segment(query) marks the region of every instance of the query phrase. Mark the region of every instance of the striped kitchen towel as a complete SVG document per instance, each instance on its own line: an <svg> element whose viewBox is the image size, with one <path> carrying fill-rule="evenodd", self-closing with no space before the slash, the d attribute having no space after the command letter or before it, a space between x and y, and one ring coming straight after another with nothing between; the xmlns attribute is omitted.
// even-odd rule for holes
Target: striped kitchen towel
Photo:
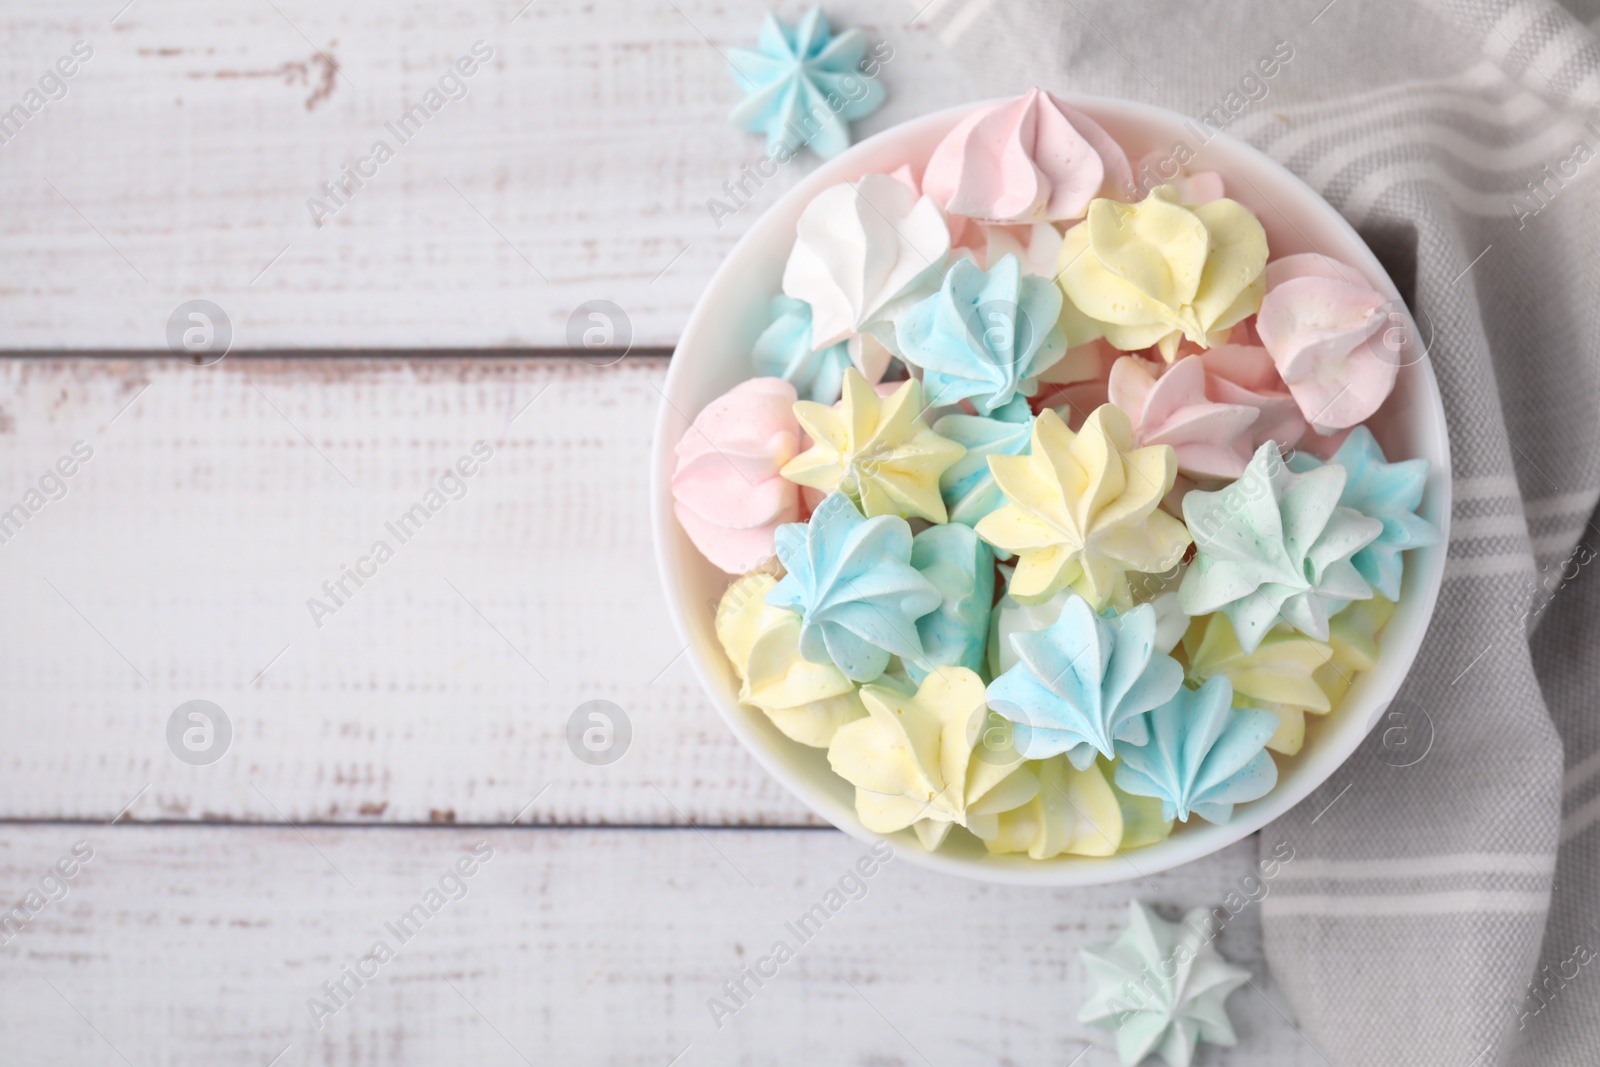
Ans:
<svg viewBox="0 0 1600 1067"><path fill-rule="evenodd" d="M1600 2L1562 6L1548 0L1239 0L1226 4L1139 4L1102 0L914 0L917 17L951 47L985 95L1013 94L1033 85L1151 101L1251 142L1304 178L1354 223L1388 268L1426 331L1449 418L1456 480L1448 572L1427 642L1387 724L1317 793L1263 833L1262 843L1292 842L1296 857L1262 908L1269 963L1307 1038L1333 1064L1600 1064L1600 583L1589 566L1600 546L1600 180L1600 41L1590 26Z"/></svg>

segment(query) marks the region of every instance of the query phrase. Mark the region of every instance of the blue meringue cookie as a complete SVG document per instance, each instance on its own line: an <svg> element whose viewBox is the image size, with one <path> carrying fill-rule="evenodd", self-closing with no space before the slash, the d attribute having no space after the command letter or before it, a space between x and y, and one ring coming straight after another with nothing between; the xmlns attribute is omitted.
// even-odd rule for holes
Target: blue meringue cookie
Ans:
<svg viewBox="0 0 1600 1067"><path fill-rule="evenodd" d="M930 406L949 405L969 398L981 414L991 414L1017 396L1030 397L1038 391L1037 376L1061 360L1066 351L1066 337L1058 324L1063 296L1051 279L1023 275L1018 257L1008 253L986 273L970 260L958 260L947 272L941 291L912 306L896 324L896 338L904 360L924 370L924 393Z"/></svg>
<svg viewBox="0 0 1600 1067"><path fill-rule="evenodd" d="M781 378L794 386L800 399L831 405L840 400L844 370L851 365L847 343L841 342L818 350L812 347L812 312L809 303L779 294L770 303L772 321L757 339L752 352L755 376Z"/></svg>
<svg viewBox="0 0 1600 1067"><path fill-rule="evenodd" d="M1097 616L1087 601L1075 594L1069 598L1056 622L1044 630L1014 633L1009 637L1020 662L992 682L986 692L991 708L1015 724L1014 745L1026 759L1042 759L1064 752L1075 767L1086 770L1100 753L1112 759L1118 740L1144 745L1148 736L1144 713L1170 699L1182 685L1183 669L1176 660L1156 649L1156 615L1150 605L1140 605L1122 615Z"/></svg>
<svg viewBox="0 0 1600 1067"><path fill-rule="evenodd" d="M1405 550L1439 544L1442 534L1433 524L1417 515L1429 470L1429 461L1420 458L1389 463L1368 427L1361 425L1353 430L1330 460L1345 469L1348 477L1337 503L1380 521L1383 528L1377 539L1350 557L1357 571L1383 598L1399 600L1403 568L1402 554ZM1297 453L1287 462L1290 469L1300 474L1323 466L1324 462L1306 453Z"/></svg>
<svg viewBox="0 0 1600 1067"><path fill-rule="evenodd" d="M1267 794L1277 782L1277 769L1265 746L1278 727L1279 719L1272 711L1232 707L1232 684L1226 676L1215 676L1196 690L1181 688L1171 699L1150 713L1150 739L1144 743L1119 742L1116 747L1120 760L1114 776L1115 784L1127 793L1161 799L1164 818L1187 822L1191 812L1215 824L1230 820L1235 804L1257 799Z"/></svg>
<svg viewBox="0 0 1600 1067"><path fill-rule="evenodd" d="M910 563L941 592L942 599L938 609L918 619L916 626L924 648L924 659L906 663L907 674L918 685L938 666L960 666L980 673L984 666L991 611L994 603L995 561L992 551L967 525L934 525L914 536Z"/></svg>
<svg viewBox="0 0 1600 1067"><path fill-rule="evenodd" d="M835 493L825 498L807 522L781 525L775 535L775 551L788 573L766 596L767 604L801 615L800 654L814 663L832 663L854 681L868 683L884 673L892 654L910 662L923 660L924 650L915 621L941 606L941 591L911 565L912 537L909 523L895 515L864 518L847 496Z"/></svg>
<svg viewBox="0 0 1600 1067"><path fill-rule="evenodd" d="M883 84L860 70L870 44L864 32L853 28L833 36L822 8L814 7L792 28L769 13L763 22L756 49L728 48L727 55L747 96L732 112L733 122L742 129L767 135L768 153L782 163L807 146L821 158L831 158L850 146L849 122L870 116L883 104L886 94Z"/></svg>
<svg viewBox="0 0 1600 1067"><path fill-rule="evenodd" d="M968 452L940 477L940 491L947 507L950 522L973 526L1006 502L994 479L988 463L988 455L1023 455L1029 453L1033 415L1025 398L1019 396L994 411L991 416L978 416L956 413L943 416L934 423L934 433L963 445Z"/></svg>

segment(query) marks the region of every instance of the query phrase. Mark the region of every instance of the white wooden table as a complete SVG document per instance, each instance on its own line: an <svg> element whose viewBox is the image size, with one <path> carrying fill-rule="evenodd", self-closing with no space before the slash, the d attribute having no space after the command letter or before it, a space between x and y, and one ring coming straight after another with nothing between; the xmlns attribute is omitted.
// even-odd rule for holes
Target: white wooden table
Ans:
<svg viewBox="0 0 1600 1067"><path fill-rule="evenodd" d="M37 5L5 0L0 107L21 101L82 40L93 53L0 147L0 344L0 513L45 482L42 505L0 543L5 733L0 760L0 905L44 903L0 939L0 1061L33 1064L1020 1064L1114 1063L1075 1016L1085 988L1076 950L1114 935L1130 895L1178 908L1217 903L1254 864L1255 841L1146 882L1068 893L985 887L895 863L720 1028L706 1006L864 851L811 816L742 752L694 683L664 612L645 522L647 446L666 355L701 286L747 224L807 169L794 163L719 230L704 203L765 148L724 119L738 93L719 49L752 41L763 6L698 0L510 0L469 4L152 0ZM840 0L829 14L893 44L889 103L865 132L969 98L967 83L934 33L907 22L914 8ZM1295 1031L1262 961L1258 916L1248 910L1219 942L1259 980L1232 1000L1244 1044L1200 1063L1314 1064L1322 1057ZM478 40L494 52L451 99L320 227L305 203L376 140ZM494 453L440 512L320 621L306 607L480 440ZM234 354L210 367L167 356L168 316L197 297L217 302L233 323ZM622 705L634 725L631 749L610 767L580 763L564 742L568 715L590 698ZM233 730L225 756L206 766L180 762L167 743L173 709L196 698L221 706ZM618 303L631 321L632 352L617 360L572 357L566 327L575 306L598 298ZM403 943L390 930L473 848L493 851ZM93 453L56 487L50 471L79 442ZM76 849L93 856L63 880L50 872Z"/></svg>

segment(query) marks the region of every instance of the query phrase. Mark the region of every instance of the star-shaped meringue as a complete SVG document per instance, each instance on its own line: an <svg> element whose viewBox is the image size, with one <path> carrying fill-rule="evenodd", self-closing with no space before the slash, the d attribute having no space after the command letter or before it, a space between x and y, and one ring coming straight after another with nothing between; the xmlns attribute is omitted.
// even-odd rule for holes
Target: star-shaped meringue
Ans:
<svg viewBox="0 0 1600 1067"><path fill-rule="evenodd" d="M1118 1054L1124 1067L1132 1067L1154 1053L1172 1067L1189 1067L1198 1042L1232 1047L1238 1040L1224 1007L1228 995L1251 979L1248 971L1231 965L1214 949L1210 915L1204 908L1191 911L1181 924L1164 921L1139 902L1130 900L1130 926L1112 944L1081 950L1080 956L1097 989L1080 1011L1078 1020L1115 1031Z"/></svg>
<svg viewBox="0 0 1600 1067"><path fill-rule="evenodd" d="M990 455L990 468L1007 503L978 522L976 533L997 548L1020 557L1008 592L1021 603L1038 602L1069 585L1100 611L1126 586L1129 571L1161 573L1180 561L1191 540L1182 523L1157 508L1174 483L1177 471L1175 453L1169 445L1135 448L1127 415L1108 404L1092 412L1076 434L1052 411L1046 410L1035 419L1028 456Z"/></svg>
<svg viewBox="0 0 1600 1067"><path fill-rule="evenodd" d="M733 111L733 122L742 129L766 134L769 154L783 163L805 146L822 158L831 158L850 146L849 122L869 116L881 106L886 94L882 84L860 70L869 45L868 37L856 28L834 35L821 8L815 6L792 28L768 12L761 28L756 49L728 48L727 56L748 96Z"/></svg>
<svg viewBox="0 0 1600 1067"><path fill-rule="evenodd" d="M1281 459L1275 443L1262 444L1239 480L1217 492L1190 491L1183 499L1183 514L1199 551L1184 576L1179 592L1183 610L1194 617L1221 610L1229 616L1243 651L1253 652L1279 620L1321 641L1328 637L1328 617L1347 602L1371 597L1374 591L1350 560L1354 554L1380 536L1382 523L1338 503L1346 482L1346 469L1333 463L1295 475Z"/></svg>
<svg viewBox="0 0 1600 1067"><path fill-rule="evenodd" d="M1257 407L1217 402L1208 397L1206 366L1198 356L1187 356L1169 367L1149 366L1135 356L1123 356L1112 366L1108 389L1109 401L1130 416L1135 446L1172 445L1180 472L1196 478L1236 479L1243 471L1251 455L1249 429L1259 416Z"/></svg>
<svg viewBox="0 0 1600 1067"><path fill-rule="evenodd" d="M1188 678L1198 686L1214 677L1227 677L1233 688L1234 704L1270 710L1279 717L1279 726L1267 743L1267 748L1290 756L1303 747L1306 713L1326 714L1334 705L1319 678L1334 654L1331 646L1281 625L1267 634L1253 653L1242 650L1227 615L1217 613L1193 620L1183 639Z"/></svg>
<svg viewBox="0 0 1600 1067"><path fill-rule="evenodd" d="M909 379L887 397L881 397L859 372L852 368L845 371L842 400L834 407L801 400L793 408L798 421L814 442L811 448L789 461L780 472L790 481L827 492L838 490L860 506L866 516L893 515L945 523L949 518L939 490L940 477L966 453L964 447L936 434L925 421L920 382Z"/></svg>
<svg viewBox="0 0 1600 1067"><path fill-rule="evenodd" d="M938 667L912 695L887 686L867 685L860 692L869 717L839 728L827 753L832 769L856 787L856 810L866 828L879 833L891 833L912 826L923 846L933 851L943 842L952 826L961 825L986 841L999 834L999 815L1032 801L1040 786L1033 772L1009 745L984 746L983 730L986 714L983 682L976 673L962 667Z"/></svg>

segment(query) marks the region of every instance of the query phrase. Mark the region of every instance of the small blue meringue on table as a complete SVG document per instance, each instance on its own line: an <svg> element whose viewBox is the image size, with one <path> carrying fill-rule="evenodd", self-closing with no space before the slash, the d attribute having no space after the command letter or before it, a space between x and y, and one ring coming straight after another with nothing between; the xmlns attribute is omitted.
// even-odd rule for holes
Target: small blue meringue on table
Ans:
<svg viewBox="0 0 1600 1067"><path fill-rule="evenodd" d="M769 154L784 163L805 147L825 159L838 155L851 145L849 122L869 116L883 104L886 94L883 84L860 71L870 43L864 32L853 28L834 35L821 8L813 7L796 26L791 27L769 12L763 22L756 49L728 48L726 56L747 96L734 110L731 118L740 129L766 134Z"/></svg>

